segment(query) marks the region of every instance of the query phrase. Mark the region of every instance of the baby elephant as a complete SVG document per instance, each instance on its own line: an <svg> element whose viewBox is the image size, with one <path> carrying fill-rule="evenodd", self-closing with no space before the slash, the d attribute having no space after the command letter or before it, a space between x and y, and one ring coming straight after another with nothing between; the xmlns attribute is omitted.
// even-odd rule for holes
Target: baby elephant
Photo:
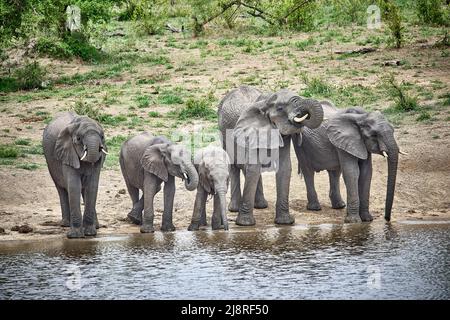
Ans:
<svg viewBox="0 0 450 320"><path fill-rule="evenodd" d="M380 154L387 158L388 172L385 205L385 219L389 221L393 202L398 162L398 156L400 152L394 137L394 128L380 112L367 112L360 108L352 108L341 110L336 109L332 104L326 101L321 101L325 116L330 121L324 121L320 127L316 129L305 128L302 136L294 140L294 145L299 164L299 170L303 173L307 190L308 210L321 210L314 185L314 171L328 170L330 185L330 198L333 208L342 208L346 206L341 197L339 187L339 177L342 172L347 191L347 215L344 222L372 221L373 219L369 211L369 203L370 187L372 176L372 154Z"/></svg>
<svg viewBox="0 0 450 320"><path fill-rule="evenodd" d="M199 181L192 219L191 223L187 230L191 231L198 230L200 225L206 225L206 201L208 195L214 195L214 209L211 222L213 231L222 228L228 231L228 224L226 212L226 195L228 187L230 163L227 153L220 147L209 146L197 151L194 158L194 162L198 172L199 177Z"/></svg>
<svg viewBox="0 0 450 320"><path fill-rule="evenodd" d="M61 225L66 227L71 226L67 234L67 238L81 238L85 236L95 236L98 225L96 209L96 202L101 168L107 153L103 129L97 122L85 116L79 116L75 113L67 112L62 114L48 124L43 133L43 149L49 171L57 189L60 200L62 215L62 221ZM83 216L81 215L80 202L81 194L85 203Z"/></svg>
<svg viewBox="0 0 450 320"><path fill-rule="evenodd" d="M189 152L184 146L178 145L173 143L163 136L154 137L148 133L142 133L126 141L122 146L120 154L120 165L133 205L132 210L128 213L128 217L134 224L142 224L140 231L144 233L154 232L153 224L154 216L154 208L153 204L155 195L161 190L161 183L164 182L164 208L161 231L174 231L175 229L172 220L172 216L175 187L174 177L182 178L185 182L185 186L187 190L192 191L197 188L198 182L198 174L191 160L191 156ZM143 195L139 199L139 190L143 190ZM142 218L142 210L144 210L144 214Z"/></svg>

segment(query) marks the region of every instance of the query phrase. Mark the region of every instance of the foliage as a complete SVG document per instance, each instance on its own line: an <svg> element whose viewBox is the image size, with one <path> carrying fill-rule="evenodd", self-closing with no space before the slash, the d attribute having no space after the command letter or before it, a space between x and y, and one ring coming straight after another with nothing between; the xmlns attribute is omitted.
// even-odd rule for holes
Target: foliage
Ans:
<svg viewBox="0 0 450 320"><path fill-rule="evenodd" d="M389 95L394 99L395 103L393 107L389 109L389 111L400 112L419 111L420 107L417 101L417 98L408 95L405 88L406 84L403 82L399 85L392 75L385 79L385 86L387 87Z"/></svg>
<svg viewBox="0 0 450 320"><path fill-rule="evenodd" d="M209 120L212 120L216 118L216 111L211 108L211 100L206 98L198 99L191 98L186 101L186 104L184 108L182 108L178 114L178 119L185 120L195 118L201 118Z"/></svg>
<svg viewBox="0 0 450 320"><path fill-rule="evenodd" d="M138 28L142 28L147 34L153 35L162 33L167 14L166 13L166 6L159 4L157 0L130 0L131 16L132 20L136 22Z"/></svg>
<svg viewBox="0 0 450 320"><path fill-rule="evenodd" d="M44 67L42 67L37 61L33 61L35 62L25 64L24 66L18 69L14 73L14 77L17 89L30 90L28 89L40 88L45 78L46 71Z"/></svg>
<svg viewBox="0 0 450 320"><path fill-rule="evenodd" d="M442 8L443 2L442 0L417 0L416 9L419 19L423 22L427 24L445 24L444 13Z"/></svg>
<svg viewBox="0 0 450 320"><path fill-rule="evenodd" d="M8 145L0 145L0 158L17 158L19 154L17 147Z"/></svg>
<svg viewBox="0 0 450 320"><path fill-rule="evenodd" d="M395 4L393 0L380 0L380 2L382 13L382 18L386 23L391 34L392 40L396 48L401 48L403 41L403 33L404 29L402 25L402 20L401 13L399 7Z"/></svg>

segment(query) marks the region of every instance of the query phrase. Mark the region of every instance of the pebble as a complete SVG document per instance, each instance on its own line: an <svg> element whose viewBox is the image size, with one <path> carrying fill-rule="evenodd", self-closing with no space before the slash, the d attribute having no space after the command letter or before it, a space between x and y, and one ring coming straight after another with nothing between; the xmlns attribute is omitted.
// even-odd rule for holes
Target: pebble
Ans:
<svg viewBox="0 0 450 320"><path fill-rule="evenodd" d="M27 225L23 225L19 226L18 225L11 227L11 231L18 231L20 233L29 233L33 231L33 228Z"/></svg>
<svg viewBox="0 0 450 320"><path fill-rule="evenodd" d="M117 192L120 194L126 194L126 190L125 189L121 189Z"/></svg>
<svg viewBox="0 0 450 320"><path fill-rule="evenodd" d="M1 234L5 233L5 229L1 227L0 228L0 234Z"/></svg>

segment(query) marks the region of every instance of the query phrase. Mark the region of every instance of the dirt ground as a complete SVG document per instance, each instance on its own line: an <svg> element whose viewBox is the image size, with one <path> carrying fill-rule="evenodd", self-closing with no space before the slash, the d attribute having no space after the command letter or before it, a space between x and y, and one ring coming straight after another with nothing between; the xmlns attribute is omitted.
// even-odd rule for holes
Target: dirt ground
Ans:
<svg viewBox="0 0 450 320"><path fill-rule="evenodd" d="M189 92L203 92L210 90L212 79L219 84L228 82L227 86L218 86L213 93L218 100L233 86L246 82L245 78L256 74L261 88L270 89L280 85L279 80L287 81L287 86L298 90L304 85L298 75L299 69L326 78L335 85L359 84L376 87L381 75L372 71L384 61L397 58L406 60L411 66L395 70L398 79L412 82L417 86L432 87L438 80L439 92L424 104L432 105L438 95L447 92L450 81L449 59L441 53L441 49L425 48L422 41L399 50L383 49L363 57L354 57L344 60L337 59L329 52L358 48L357 39L341 44L333 42L317 45L304 51L287 50L281 46L256 55L227 48L228 59L221 59L223 47L218 46L216 39L210 40L206 48L188 48L197 41L190 39L178 40L185 44L185 49L164 48L167 38L142 42L148 43L143 53L165 49L173 65L169 70L159 66L142 66L113 79L102 79L94 83L88 82L82 89L87 98L91 96L102 100L106 93L95 88L106 83L117 92L117 102L107 106L108 114L117 114L130 104L132 94L154 94L156 85L144 85L127 89L124 83L166 72L168 77L159 84L164 87L182 86ZM396 139L401 149L409 154L400 158L392 217L394 222L399 220L436 219L450 220L450 124L448 107L433 114L433 121L417 122L414 115L395 124ZM39 164L36 170L25 170L5 163L0 166L0 227L5 230L0 236L0 241L19 240L41 240L64 236L67 229L57 226L61 216L58 195L46 167L43 154L30 154L23 161ZM55 92L62 92L52 97L39 97L37 92L31 92L32 99L19 100L23 93L11 93L0 104L1 144L11 144L18 138L30 139L34 145L39 143L45 126L43 119L36 118L36 111L44 111L53 116L76 100L76 91L66 93L67 86L55 87ZM104 168L101 175L97 206L100 225L98 235L139 233L139 227L131 224L125 218L132 206L120 170L116 166ZM292 174L290 192L290 209L298 224L343 223L345 210L332 210L328 198L328 177L326 171L316 174L316 187L322 207L320 212L307 211L304 181L297 175L297 161L292 149ZM386 190L387 166L385 159L375 154L370 206L371 212L375 219L373 223L382 223ZM187 228L190 222L196 192L187 192L178 178L174 209L174 224L178 230ZM257 226L273 225L275 198L275 173L263 173L264 187L269 208L255 211ZM47 65L52 76L88 72L94 67L74 61L62 63L49 59L41 59L42 64ZM106 137L135 134L143 129L154 133L156 123L152 117L141 127L132 128L125 126L105 127ZM133 111L143 119L151 109L163 114L171 108L166 105L152 105L147 109ZM156 226L160 225L162 207L162 192L156 196ZM33 232L25 234L10 230L15 225L31 225ZM369 106L379 110L389 106L386 99ZM233 223L237 213L228 213L231 230L242 228ZM194 120L182 126L188 128L205 121ZM288 41L304 40L307 35L297 35ZM345 186L341 180L341 191L345 201ZM283 43L286 39L273 38L274 43ZM210 219L212 208L212 200L207 206ZM135 50L142 50L137 43ZM437 39L428 39L430 44ZM200 54L206 50L206 57Z"/></svg>

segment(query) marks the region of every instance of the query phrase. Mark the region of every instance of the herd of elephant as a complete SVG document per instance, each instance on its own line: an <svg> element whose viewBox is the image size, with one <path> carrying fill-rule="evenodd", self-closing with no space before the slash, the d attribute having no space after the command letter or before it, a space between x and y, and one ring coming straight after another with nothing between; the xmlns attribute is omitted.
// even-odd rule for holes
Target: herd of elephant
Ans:
<svg viewBox="0 0 450 320"><path fill-rule="evenodd" d="M227 211L237 212L236 225L250 226L255 224L253 210L269 206L264 196L261 172L272 169L276 171L276 191L275 224L293 224L294 220L289 211L289 189L292 169L290 153L291 139L298 161L298 170L303 174L307 191L307 210L321 210L314 184L314 173L323 170L328 170L330 186L329 197L333 208L340 209L347 207L345 222L373 221L369 211L369 198L372 173L372 153L382 155L387 158L388 170L385 206L385 220L390 220L395 188L399 149L394 138L394 129L380 112L367 112L360 108L337 109L330 102L301 97L286 89L270 94L249 86L242 86L230 91L220 102L218 108L218 122L221 134L222 148L211 145L196 151L193 156L184 145L175 143L162 136L153 136L146 131L123 142L120 153L120 166L132 203L132 210L127 214L130 221L139 225L142 233L154 232L154 199L164 181L163 200L164 204L161 231L175 231L172 219L176 177L183 179L186 189L190 191L197 189L192 218L188 230L198 230L200 226L207 225L206 212L206 202L209 195L214 197L213 212L211 220L212 229L228 229ZM45 129L43 135L43 148L49 171L54 182L60 199L62 218L61 226L70 227L67 238L79 238L96 235L98 226L96 204L101 168L108 152L102 127L89 117L66 112L54 119ZM347 206L341 198L339 182L342 173L347 191ZM231 193L231 199L227 209L226 196L229 188ZM242 170L245 180L242 193L240 175ZM81 213L81 196L84 202L84 214Z"/></svg>

